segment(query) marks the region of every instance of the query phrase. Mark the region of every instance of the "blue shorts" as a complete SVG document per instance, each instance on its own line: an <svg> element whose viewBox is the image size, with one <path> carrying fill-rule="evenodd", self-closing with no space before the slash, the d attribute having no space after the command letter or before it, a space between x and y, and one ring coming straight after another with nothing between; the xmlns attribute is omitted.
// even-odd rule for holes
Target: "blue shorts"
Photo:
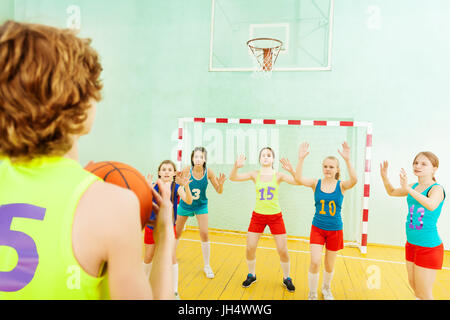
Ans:
<svg viewBox="0 0 450 320"><path fill-rule="evenodd" d="M195 215L207 214L208 212L208 208L207 206L198 208L194 208L194 210L190 210L184 209L180 204L177 209L177 215L182 216L192 217Z"/></svg>

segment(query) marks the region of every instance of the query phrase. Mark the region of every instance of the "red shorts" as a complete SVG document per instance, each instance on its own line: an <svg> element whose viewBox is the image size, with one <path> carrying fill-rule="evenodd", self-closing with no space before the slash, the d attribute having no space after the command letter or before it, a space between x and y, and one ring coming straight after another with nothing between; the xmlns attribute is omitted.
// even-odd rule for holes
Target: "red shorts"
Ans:
<svg viewBox="0 0 450 320"><path fill-rule="evenodd" d="M268 225L272 234L286 234L286 231L283 218L281 212L277 214L269 215L259 214L253 211L252 216L248 230L250 232L259 233L263 233L264 229Z"/></svg>
<svg viewBox="0 0 450 320"><path fill-rule="evenodd" d="M444 253L444 248L442 242L440 246L432 247L424 247L411 244L408 242L406 242L405 249L405 257L407 261L412 262L416 265L425 268L440 270L442 269Z"/></svg>
<svg viewBox="0 0 450 320"><path fill-rule="evenodd" d="M326 249L332 251L336 251L340 250L344 248L343 234L343 230L331 231L324 230L312 225L311 229L310 238L310 244L318 244L322 245L326 244Z"/></svg>
<svg viewBox="0 0 450 320"><path fill-rule="evenodd" d="M155 244L154 238L153 235L153 229L146 226L145 229L144 239L144 243L148 245ZM174 224L174 228L175 238L176 236L176 227Z"/></svg>

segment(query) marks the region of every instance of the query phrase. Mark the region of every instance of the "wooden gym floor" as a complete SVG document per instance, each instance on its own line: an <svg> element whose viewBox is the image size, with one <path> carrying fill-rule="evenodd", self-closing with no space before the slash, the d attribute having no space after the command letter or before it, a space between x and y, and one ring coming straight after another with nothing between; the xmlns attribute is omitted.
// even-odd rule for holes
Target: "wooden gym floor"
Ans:
<svg viewBox="0 0 450 320"><path fill-rule="evenodd" d="M282 274L279 257L275 248L275 244L271 235L263 235L258 244L256 266L257 282L248 288L242 288L241 284L245 279L248 272L245 258L246 234L214 230L210 230L211 256L210 263L215 275L215 279L206 279L203 270L203 260L198 231L195 227L187 227L182 236L177 251L179 270L179 292L181 299L188 300L306 300L308 293L307 273L309 266L309 242L305 239L289 238L288 243L291 265L291 276L296 289L294 293L288 292L282 285ZM335 271L332 283L332 291L336 300L411 300L416 299L408 283L404 255L404 248L383 246L369 245L366 256L361 255L358 248L346 247L340 251L336 260ZM438 271L433 293L435 299L444 300L450 299L450 251L445 251L443 270ZM323 263L319 283L319 299L323 299L320 290L322 279Z"/></svg>

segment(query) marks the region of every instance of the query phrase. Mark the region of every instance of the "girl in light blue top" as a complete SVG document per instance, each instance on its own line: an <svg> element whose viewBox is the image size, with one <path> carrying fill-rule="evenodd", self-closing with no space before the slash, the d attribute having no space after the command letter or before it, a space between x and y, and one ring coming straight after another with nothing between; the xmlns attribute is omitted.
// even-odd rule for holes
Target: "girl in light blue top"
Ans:
<svg viewBox="0 0 450 320"><path fill-rule="evenodd" d="M437 229L437 222L440 215L445 197L445 192L442 186L436 183L434 175L439 165L439 159L432 153L427 151L417 154L413 162L414 175L418 176L418 183L408 184L406 172L402 169L400 175L400 188L394 188L390 183L387 177L388 162L384 161L380 166L380 171L386 191L389 195L398 197L407 196L408 210L405 225L407 241L405 247L405 256L409 282L415 293L417 299L433 299L432 292L433 286L436 276L436 271L442 268L444 252L443 244Z"/></svg>

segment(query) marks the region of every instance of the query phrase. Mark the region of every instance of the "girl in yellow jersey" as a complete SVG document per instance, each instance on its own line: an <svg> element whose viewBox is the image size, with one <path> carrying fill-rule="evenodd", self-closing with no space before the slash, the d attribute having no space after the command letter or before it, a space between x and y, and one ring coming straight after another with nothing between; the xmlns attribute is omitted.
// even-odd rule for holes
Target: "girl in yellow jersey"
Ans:
<svg viewBox="0 0 450 320"><path fill-rule="evenodd" d="M0 166L0 299L99 299L103 298L130 299L173 298L171 259L175 241L172 222L172 206L170 202L170 187L158 182L161 194L154 193L159 211L155 231L159 247L155 254L150 286L142 267L142 242L138 199L133 192L102 181L82 168L78 162L77 141L79 136L87 134L91 129L102 86L99 77L102 69L98 55L90 45L90 40L77 38L71 30L63 30L42 25L19 23L8 21L0 27L0 155L2 162Z"/></svg>
<svg viewBox="0 0 450 320"><path fill-rule="evenodd" d="M278 199L278 193L280 182L286 182L293 185L298 185L294 179L295 173L284 159L280 160L284 169L288 170L292 176L289 176L283 173L274 171L273 166L275 156L274 152L271 148L267 147L261 150L259 158L261 169L245 173L239 174L238 169L243 167L246 158L242 155L238 157L230 174L230 181L244 181L251 180L255 183L256 199L255 207L248 230L247 237L247 244L246 257L249 272L246 279L243 283L243 287L248 287L256 281L256 252L258 241L266 226L268 225L275 240L278 253L280 257L283 274L283 285L291 292L295 291L295 288L290 277L290 263L287 246L287 238L286 231Z"/></svg>

